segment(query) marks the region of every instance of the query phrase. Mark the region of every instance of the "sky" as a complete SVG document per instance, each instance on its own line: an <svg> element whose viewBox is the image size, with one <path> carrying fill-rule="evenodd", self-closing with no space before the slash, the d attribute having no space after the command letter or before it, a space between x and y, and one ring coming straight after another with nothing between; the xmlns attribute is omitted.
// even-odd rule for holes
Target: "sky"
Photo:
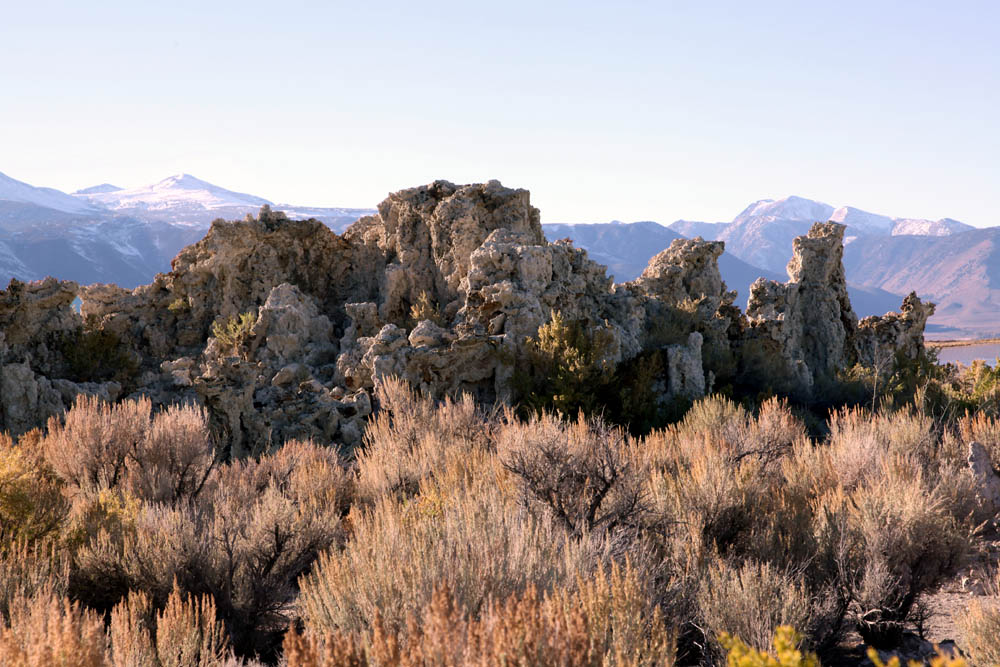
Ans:
<svg viewBox="0 0 1000 667"><path fill-rule="evenodd" d="M320 206L374 206L392 191L441 179L467 183L494 179L530 190L544 222L730 220L751 201L793 194L898 217L955 218L977 226L1000 225L1000 3L992 1L686 2L359 2L73 1L3 2L0 24L0 171L19 180L69 191L103 182L131 188L181 172L278 202Z"/></svg>

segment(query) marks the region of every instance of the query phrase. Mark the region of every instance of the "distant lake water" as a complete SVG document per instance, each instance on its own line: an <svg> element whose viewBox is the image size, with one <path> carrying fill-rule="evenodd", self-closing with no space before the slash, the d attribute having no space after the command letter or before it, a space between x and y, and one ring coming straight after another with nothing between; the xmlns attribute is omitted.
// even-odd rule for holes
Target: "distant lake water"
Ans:
<svg viewBox="0 0 1000 667"><path fill-rule="evenodd" d="M1000 356L1000 344L996 343L989 343L987 344L978 344L941 348L938 357L940 363L960 363L968 365L975 360L985 360L990 366L995 365L997 356Z"/></svg>

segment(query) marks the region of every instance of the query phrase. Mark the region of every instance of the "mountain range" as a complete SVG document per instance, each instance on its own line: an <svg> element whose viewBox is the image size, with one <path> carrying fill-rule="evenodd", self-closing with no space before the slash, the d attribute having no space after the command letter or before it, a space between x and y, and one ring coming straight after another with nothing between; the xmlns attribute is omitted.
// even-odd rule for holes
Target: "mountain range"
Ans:
<svg viewBox="0 0 1000 667"><path fill-rule="evenodd" d="M726 285L738 292L738 304L745 305L751 283L759 276L783 281L793 241L816 221L833 220L847 225L844 261L854 310L862 316L898 309L903 294L913 290L939 304L928 333L940 336L987 336L1000 334L1000 227L976 228L949 218L936 220L883 216L847 206L837 208L815 200L792 196L777 200L765 199L750 204L730 222L676 221L667 226L651 221L624 223L546 224L542 227L550 240L569 237L600 263L604 263L619 282L637 278L651 257L681 236L725 241L726 249L718 264ZM374 209L313 207L275 203L258 196L229 190L183 173L144 187L124 188L105 183L67 194L51 188L36 187L0 174L0 280L4 285L12 277L30 281L50 275L83 283L112 282L128 288L150 282L155 273L167 271L178 250L202 237L214 218L237 219L256 212L266 204L295 218L317 218L338 232Z"/></svg>
<svg viewBox="0 0 1000 667"><path fill-rule="evenodd" d="M50 275L83 283L112 282L127 287L148 283L156 273L170 270L171 261L183 247L200 239L215 218L237 219L257 212L264 203L298 218L317 218L339 232L359 217L372 213L374 209L328 208L275 204L264 198L228 190L186 174L172 176L152 185L127 189L106 183L67 194L51 188L35 187L0 173L0 280L5 285L12 276L27 281Z"/></svg>
<svg viewBox="0 0 1000 667"><path fill-rule="evenodd" d="M908 236L941 237L975 230L975 227L948 218L937 220L889 217L846 206L836 208L824 203L796 196L790 196L779 200L766 199L752 203L731 221L710 223L694 221L679 220L671 224L670 228L685 236L701 236L707 239L725 241L727 250L751 264L782 273L790 255L790 241L797 236L805 234L814 222L831 220L848 226L845 242L849 245L860 239Z"/></svg>
<svg viewBox="0 0 1000 667"><path fill-rule="evenodd" d="M629 223L616 221L611 223L545 224L543 230L550 241L565 238L571 238L576 245L587 249L590 257L607 266L617 282L632 281L642 273L652 256L670 245L672 241L685 236L669 228L652 221ZM737 292L737 302L742 308L746 306L750 285L760 277L784 282L787 278L786 274L751 265L730 252L727 248L718 261L720 273L728 288ZM848 288L853 307L859 316L880 315L892 310L898 310L902 299L900 295L878 288L849 283Z"/></svg>
<svg viewBox="0 0 1000 667"><path fill-rule="evenodd" d="M813 222L830 220L846 224L844 264L853 306L858 316L877 315L898 309L903 295L913 291L939 305L926 330L931 337L986 337L1000 334L1000 227L979 228L948 218L934 220L879 215L849 206L836 208L826 203L795 196L776 200L766 199L751 203L730 222L711 222L678 220L667 226L653 222L544 225L549 238L570 237L603 264L621 281L634 279L643 271L649 259L678 236L724 241L726 250L719 261L720 271L729 288L737 290L739 305L745 305L750 285L758 276L783 281L794 238L807 233Z"/></svg>

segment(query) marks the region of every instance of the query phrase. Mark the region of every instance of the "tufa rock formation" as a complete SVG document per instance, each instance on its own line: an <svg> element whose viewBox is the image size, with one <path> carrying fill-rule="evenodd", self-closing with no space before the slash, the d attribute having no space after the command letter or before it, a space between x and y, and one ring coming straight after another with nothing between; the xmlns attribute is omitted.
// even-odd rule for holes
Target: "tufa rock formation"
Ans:
<svg viewBox="0 0 1000 667"><path fill-rule="evenodd" d="M634 282L614 285L603 267L566 241L547 243L527 190L505 188L498 181L462 186L440 181L391 194L372 216L360 219L340 237L317 220L293 221L265 206L258 217L236 222L215 221L205 237L176 256L170 272L131 292L111 285L79 286L51 279L27 285L15 282L0 296L0 414L4 430L23 431L64 410L80 392L107 397L147 395L157 404L191 400L205 406L223 446L232 457L258 453L294 437L352 446L358 444L372 407L371 390L382 376L396 375L437 396L468 391L484 402L515 400L511 380L526 343L555 312L607 338L606 362L621 363L654 351L662 353L662 400L703 395L719 381L754 372L763 373L772 386L791 392L810 393L817 381L850 364L891 352L914 356L922 352L922 330L931 309L911 294L900 313L857 322L848 300L841 261L843 226L824 222L796 241L787 284L759 281L753 287L745 317L735 306L716 265L724 244L697 239L673 241ZM64 342L98 334L104 359L126 367L121 379L70 377ZM83 302L79 315L70 306L77 295Z"/></svg>
<svg viewBox="0 0 1000 667"><path fill-rule="evenodd" d="M807 236L795 238L793 245L793 255L787 267L789 282L783 283L759 279L752 285L746 313L749 326L749 339L774 352L776 368L772 372L776 378L778 386L788 391L808 392L817 381L832 379L838 370L852 366L856 359L853 342L857 327L857 319L850 305L842 260L845 225L829 222L814 224Z"/></svg>

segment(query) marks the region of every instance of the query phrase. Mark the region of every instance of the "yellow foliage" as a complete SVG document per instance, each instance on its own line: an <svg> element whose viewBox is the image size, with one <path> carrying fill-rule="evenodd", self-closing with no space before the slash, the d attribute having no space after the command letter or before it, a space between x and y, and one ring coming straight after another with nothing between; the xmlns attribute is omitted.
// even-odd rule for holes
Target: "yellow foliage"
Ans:
<svg viewBox="0 0 1000 667"><path fill-rule="evenodd" d="M417 301L411 305L410 311L411 327L424 320L428 320L439 326L445 326L445 318L438 307L432 300L426 291L421 291Z"/></svg>
<svg viewBox="0 0 1000 667"><path fill-rule="evenodd" d="M65 515L66 504L62 496L59 482L42 461L25 453L23 448L13 445L9 437L3 434L0 438L0 541L7 543L19 539L35 540L57 529Z"/></svg>
<svg viewBox="0 0 1000 667"><path fill-rule="evenodd" d="M820 663L815 654L801 651L798 647L801 641L801 637L791 626L780 626L776 629L773 641L774 654L756 650L746 645L742 640L731 636L727 633L722 633L719 638L719 642L728 653L727 658L727 667L819 667Z"/></svg>
<svg viewBox="0 0 1000 667"><path fill-rule="evenodd" d="M968 667L968 663L963 658L946 654L937 649L937 654L929 659L929 663L930 667ZM876 650L870 647L867 652L868 657L876 667L901 667L901 662L898 656L893 656L887 663L882 660ZM922 667L926 663L916 660L911 660L907 663L909 667Z"/></svg>

